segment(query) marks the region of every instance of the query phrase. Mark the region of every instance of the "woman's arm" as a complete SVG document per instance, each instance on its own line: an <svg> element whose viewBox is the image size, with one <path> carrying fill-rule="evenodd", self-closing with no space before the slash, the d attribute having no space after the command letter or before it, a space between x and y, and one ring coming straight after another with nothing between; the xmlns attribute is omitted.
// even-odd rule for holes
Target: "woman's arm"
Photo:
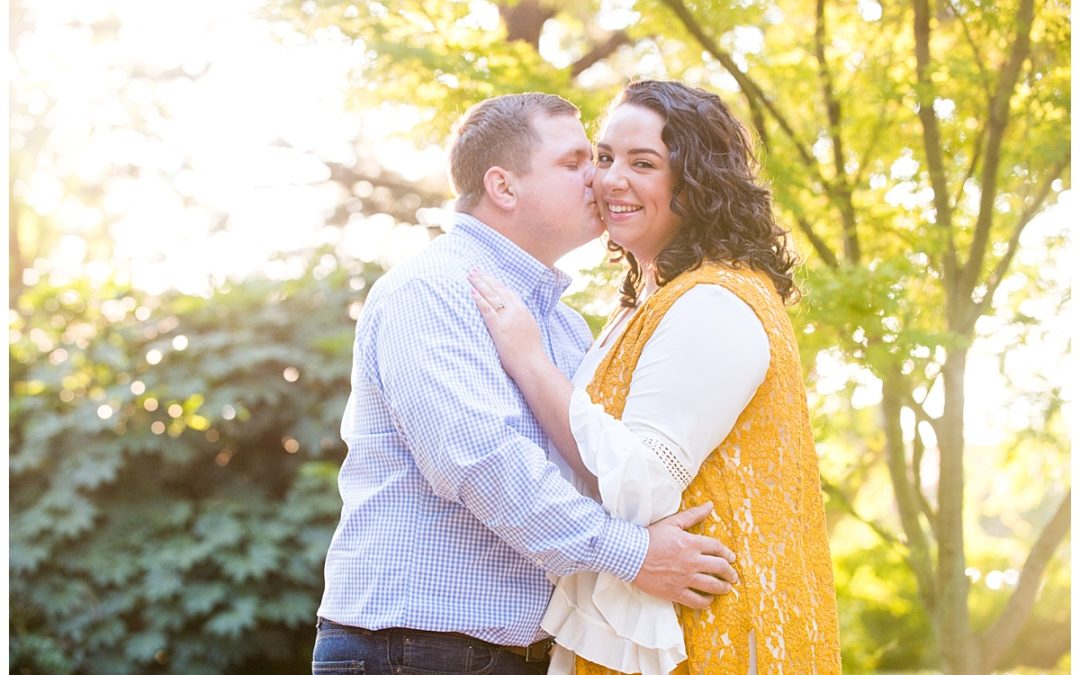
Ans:
<svg viewBox="0 0 1080 675"><path fill-rule="evenodd" d="M632 521L646 523L676 511L679 497L710 453L727 435L765 377L769 361L769 343L763 327L750 307L725 288L713 285L698 285L679 298L660 322L637 362L621 419L616 420L577 389L550 362L539 345L539 333L527 310L497 282L480 274L474 284L478 286L477 300L508 373L515 379L538 418L574 471L585 477L599 476L598 490L606 507Z"/></svg>
<svg viewBox="0 0 1080 675"><path fill-rule="evenodd" d="M542 344L539 329L534 318L517 295L493 277L475 270L468 277L474 288L473 296L495 344L503 367L518 386L528 405L546 433L571 469L596 492L597 486L596 477L583 463L569 423L568 412L574 387L570 380L551 361Z"/></svg>

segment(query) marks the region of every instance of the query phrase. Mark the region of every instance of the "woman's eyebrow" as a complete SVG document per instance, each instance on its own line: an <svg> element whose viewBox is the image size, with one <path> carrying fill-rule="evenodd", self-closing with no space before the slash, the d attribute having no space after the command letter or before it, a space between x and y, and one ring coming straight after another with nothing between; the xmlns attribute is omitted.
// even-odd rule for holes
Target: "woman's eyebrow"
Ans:
<svg viewBox="0 0 1080 675"><path fill-rule="evenodd" d="M663 154L651 148L644 147L642 148L630 148L627 152L627 154L651 154L661 159L665 158ZM607 143L598 143L597 148L610 152L611 148Z"/></svg>

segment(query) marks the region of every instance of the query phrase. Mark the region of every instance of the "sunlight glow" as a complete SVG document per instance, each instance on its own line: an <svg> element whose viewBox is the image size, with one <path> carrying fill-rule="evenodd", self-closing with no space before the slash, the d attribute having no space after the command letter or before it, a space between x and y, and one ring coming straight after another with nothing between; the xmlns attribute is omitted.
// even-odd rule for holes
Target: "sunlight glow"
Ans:
<svg viewBox="0 0 1080 675"><path fill-rule="evenodd" d="M469 5L470 10L468 15L462 22L463 26L468 27L474 27L484 31L496 31L499 27L500 19L497 6L491 2L484 0L470 0Z"/></svg>
<svg viewBox="0 0 1080 675"><path fill-rule="evenodd" d="M634 11L635 0L602 0L596 23L604 30L612 31L625 30L639 21L641 17L640 12Z"/></svg>
<svg viewBox="0 0 1080 675"><path fill-rule="evenodd" d="M732 29L733 40L736 53L744 55L749 54L758 54L763 51L765 43L764 32L756 26L738 26Z"/></svg>
<svg viewBox="0 0 1080 675"><path fill-rule="evenodd" d="M35 80L15 84L16 97L25 89L29 111L50 109L50 152L41 154L38 172L14 190L35 212L62 222L67 233L51 256L48 272L57 283L85 271L89 240L109 233L116 257L136 285L153 293L172 287L195 293L205 292L208 280L256 274L276 252L309 245L336 197L317 185L329 176L326 167L308 152L349 160L360 125L357 115L346 111L348 75L360 59L355 46L343 41L297 46L280 43L281 26L254 19L257 0L222 3L204 0L178 5L130 0L112 0L100 3L52 2L33 7L34 31L21 36L16 56L20 70ZM66 174L105 187L98 209L63 191ZM90 275L102 281L114 273L106 266L96 265ZM31 130L12 127L16 146ZM82 24L108 19L110 28L101 29ZM41 278L39 270L24 274L29 285ZM229 214L228 228L221 228L217 214ZM125 177L114 172L125 165L136 168Z"/></svg>
<svg viewBox="0 0 1080 675"><path fill-rule="evenodd" d="M883 9L881 5L874 0L858 0L857 9L861 17L868 22L874 22L880 20L883 14Z"/></svg>
<svg viewBox="0 0 1080 675"><path fill-rule="evenodd" d="M325 224L341 200L340 186L326 182L330 171L323 159L349 167L367 160L410 181L445 180L445 150L438 146L417 148L401 134L430 120L414 107L385 105L360 111L349 107L353 70L368 60L363 46L330 37L314 45L295 38L291 28L254 17L261 0L198 0L180 5L134 0L56 0L33 5L34 30L20 38L12 59L20 78L12 83L13 94L32 115L48 116L50 138L33 174L13 185L13 195L37 214L63 225L49 256L22 272L27 286L82 276L99 285L114 277L155 294L171 288L206 295L213 284L258 273L281 279L305 273L305 258L290 254L323 242L358 260L392 266L424 249L432 238L428 227L447 227L453 215L447 207L417 210L418 228L384 215L353 214L341 228ZM1038 424L1030 398L1015 391L1045 391L1050 378L1070 411L1074 387L1061 366L1070 355L1068 307L1043 299L1027 301L1019 308L1041 326L1029 345L1002 318L981 319L967 370L969 396L965 419L972 446L997 444L1009 431ZM1068 285L1071 257L1046 255L1058 239L1069 236L1069 214L1075 200L1062 181L1055 182L1059 203L1033 221L1024 233L1015 263L1039 274L1036 284ZM932 190L916 181L921 168L914 152L903 148L888 169L868 175L870 189L886 190L885 201L931 219ZM816 362L814 389L822 397L850 390L849 405L859 409L881 401L880 381L825 350ZM636 77L669 77L658 43L645 39L624 51ZM567 255L557 264L574 278L571 293L588 283L576 273L606 259L604 245L597 240ZM622 30L641 20L632 0L602 0L598 17L603 30ZM724 37L740 60L765 50L764 34L759 27L734 27ZM694 77L724 92L739 90L733 77L707 56ZM132 302L109 302L100 306L108 321L148 320L153 312ZM486 0L470 0L467 22L489 31L499 27L498 8ZM570 62L556 23L544 31L545 56L554 63ZM613 84L626 75L602 61L581 75L582 84ZM1003 316L1013 314L1003 303L1032 280L1020 273L1005 279L995 299ZM66 363L71 356L40 331L29 336L54 365ZM30 146L35 124L13 118L10 134L12 150ZM101 185L103 196L92 202L67 192L68 183ZM974 179L963 188L957 210L974 209L981 195ZM882 5L872 0L859 0L857 10L866 22L882 19ZM88 262L103 241L111 245L118 268L101 261ZM933 107L940 117L956 116L956 102L939 97ZM940 413L942 392L936 385L924 404L931 415ZM831 162L831 144L825 136L812 145L816 157ZM907 415L902 422L906 438L919 431L929 443L933 437ZM378 188L360 180L351 189L364 200ZM151 349L144 358L152 366L164 360L162 349ZM320 262L313 272L323 278L333 271L333 262ZM774 7L765 10L768 23L781 22L783 13ZM185 336L171 337L172 350L186 349ZM282 377L295 383L301 371L289 366ZM140 403L148 411L158 410L159 402L151 397ZM226 405L221 416L233 420L238 411ZM135 381L131 393L144 395L146 385ZM347 310L355 319L362 305L357 302ZM146 340L160 337L151 325ZM1015 213L1020 205L1001 203Z"/></svg>
<svg viewBox="0 0 1080 675"><path fill-rule="evenodd" d="M538 50L542 58L547 61L555 67L560 69L568 67L573 61L574 57L564 46L567 36L563 24L556 22L547 22L544 26L539 41Z"/></svg>
<svg viewBox="0 0 1080 675"><path fill-rule="evenodd" d="M1007 323L1013 312L1008 309L1011 294L1029 282L1018 272L1003 282L994 300L1000 314L981 318L975 326L979 339L973 344L968 360L966 387L969 392L978 392L978 396L971 396L964 416L968 442L975 446L999 443L1011 430L1038 427L1043 425L1027 396L1017 396L1017 391L1044 391L1048 379L1059 387L1065 419L1070 419L1075 386L1063 365L1070 360L1071 340L1075 326L1068 302L1063 308L1054 305L1050 296L1038 301L1032 300L1020 309L1038 322L1038 331L1024 340L1018 340L1018 331L1026 329ZM1068 250L1048 258L1051 239L1071 236L1071 221L1074 199L1072 191L1065 191L1059 197L1058 203L1033 220L1023 232L1017 258L1017 264L1037 273L1040 285L1068 288L1074 271Z"/></svg>

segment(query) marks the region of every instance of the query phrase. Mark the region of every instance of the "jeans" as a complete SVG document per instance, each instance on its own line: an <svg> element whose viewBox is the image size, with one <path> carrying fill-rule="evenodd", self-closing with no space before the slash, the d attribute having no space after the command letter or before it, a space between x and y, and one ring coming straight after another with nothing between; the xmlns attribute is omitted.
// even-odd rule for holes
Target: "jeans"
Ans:
<svg viewBox="0 0 1080 675"><path fill-rule="evenodd" d="M462 635L397 628L392 628L374 631L341 625L319 618L312 662L312 675L544 675L548 663L527 663L524 658L491 644Z"/></svg>

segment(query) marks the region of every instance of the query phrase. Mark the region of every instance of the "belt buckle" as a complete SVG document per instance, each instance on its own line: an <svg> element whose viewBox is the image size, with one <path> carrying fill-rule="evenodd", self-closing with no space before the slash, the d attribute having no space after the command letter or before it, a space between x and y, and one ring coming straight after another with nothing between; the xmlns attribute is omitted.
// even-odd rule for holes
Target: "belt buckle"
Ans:
<svg viewBox="0 0 1080 675"><path fill-rule="evenodd" d="M528 663L534 663L545 662L549 660L550 654L554 640L551 637L535 642L526 647L525 652L525 661Z"/></svg>

